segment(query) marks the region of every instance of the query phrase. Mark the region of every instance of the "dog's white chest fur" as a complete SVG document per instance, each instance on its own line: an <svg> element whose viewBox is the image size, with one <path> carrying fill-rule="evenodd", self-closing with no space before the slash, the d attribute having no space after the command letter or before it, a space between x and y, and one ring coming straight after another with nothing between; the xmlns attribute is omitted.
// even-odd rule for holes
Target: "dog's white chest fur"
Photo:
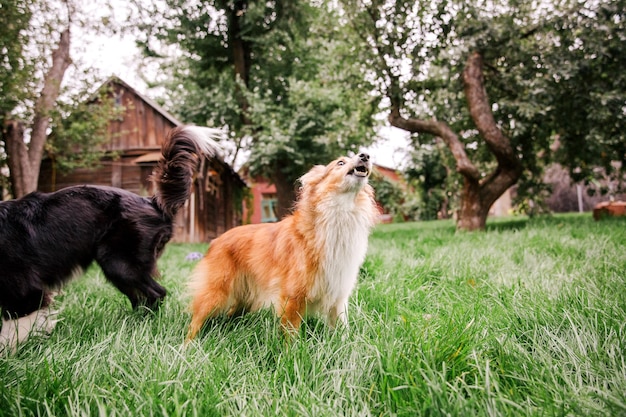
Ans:
<svg viewBox="0 0 626 417"><path fill-rule="evenodd" d="M318 279L310 294L313 308L321 313L332 314L334 309L340 314L344 313L347 300L355 286L360 266L366 256L370 226L367 212L354 204L354 195L347 194L341 201L333 200L318 207L320 215L318 219L316 231L317 235L316 240L322 256ZM343 321L346 317L340 317Z"/></svg>

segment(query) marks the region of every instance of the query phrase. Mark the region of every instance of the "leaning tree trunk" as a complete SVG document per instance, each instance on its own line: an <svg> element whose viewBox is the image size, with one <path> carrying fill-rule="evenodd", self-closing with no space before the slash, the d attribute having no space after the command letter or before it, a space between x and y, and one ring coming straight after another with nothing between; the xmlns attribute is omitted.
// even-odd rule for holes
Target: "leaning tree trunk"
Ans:
<svg viewBox="0 0 626 417"><path fill-rule="evenodd" d="M415 133L425 133L434 135L442 139L455 158L457 171L464 177L464 183L461 195L461 206L458 213L457 230L484 230L490 207L503 193L519 179L522 169L521 164L509 140L498 127L493 116L484 85L482 69L482 56L477 52L473 52L467 60L463 74L464 89L471 117L490 151L495 156L498 166L488 177L482 178L477 168L469 159L465 151L465 146L445 122L402 117L400 110L402 106L402 99L399 93L398 81L392 78L392 85L390 89L391 111L389 117L390 125Z"/></svg>
<svg viewBox="0 0 626 417"><path fill-rule="evenodd" d="M11 176L10 177L10 183L11 193L14 198L18 198L28 193L28 191L33 186L27 182L32 178L30 161L28 157L28 149L24 141L24 134L25 128L23 123L15 120L10 120L6 122L4 136L6 146L7 162Z"/></svg>
<svg viewBox="0 0 626 417"><path fill-rule="evenodd" d="M6 138L6 148L9 165L12 187L13 197L18 198L37 189L41 162L47 137L47 132L50 122L50 114L60 93L60 86L65 73L71 62L70 55L70 31L68 27L61 35L57 48L52 54L52 64L44 79L44 84L40 96L35 104L34 115L30 140L28 148L24 141L24 128L20 122L13 121L8 123Z"/></svg>

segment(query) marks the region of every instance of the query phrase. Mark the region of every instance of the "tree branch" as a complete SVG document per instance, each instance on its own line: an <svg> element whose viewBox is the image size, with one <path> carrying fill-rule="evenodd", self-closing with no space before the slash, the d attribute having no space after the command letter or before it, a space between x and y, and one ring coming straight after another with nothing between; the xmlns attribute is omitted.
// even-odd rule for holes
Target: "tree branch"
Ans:
<svg viewBox="0 0 626 417"><path fill-rule="evenodd" d="M485 141L488 147L497 159L499 166L503 169L511 170L521 172L521 163L515 153L510 143L509 138L505 136L496 124L484 85L484 81L482 69L483 65L482 55L478 52L472 52L466 63L463 73L463 79L465 95L467 100L470 114L480 134Z"/></svg>
<svg viewBox="0 0 626 417"><path fill-rule="evenodd" d="M408 119L401 116L399 107L392 103L392 108L388 119L391 125L404 130L414 133L420 133L431 134L442 139L454 156L456 163L456 170L465 177L476 182L480 180L480 174L478 170L470 160L467 155L463 144L458 137L446 123L434 120L425 121L413 118Z"/></svg>

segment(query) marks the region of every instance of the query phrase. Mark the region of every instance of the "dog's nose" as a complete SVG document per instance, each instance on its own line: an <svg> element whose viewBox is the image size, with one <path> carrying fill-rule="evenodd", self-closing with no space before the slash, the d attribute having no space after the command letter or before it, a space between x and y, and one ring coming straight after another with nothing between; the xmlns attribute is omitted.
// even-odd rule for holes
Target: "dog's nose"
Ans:
<svg viewBox="0 0 626 417"><path fill-rule="evenodd" d="M369 161L370 157L369 154L365 153L360 153L359 156L360 160L364 162L365 162Z"/></svg>

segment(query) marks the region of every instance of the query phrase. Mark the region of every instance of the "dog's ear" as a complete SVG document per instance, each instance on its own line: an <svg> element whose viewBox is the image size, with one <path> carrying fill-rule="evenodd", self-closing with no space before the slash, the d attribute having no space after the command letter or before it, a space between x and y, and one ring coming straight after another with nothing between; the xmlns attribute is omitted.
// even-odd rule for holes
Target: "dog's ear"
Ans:
<svg viewBox="0 0 626 417"><path fill-rule="evenodd" d="M306 187L310 184L315 183L320 181L325 174L326 168L324 165L316 165L298 180L300 181L302 188Z"/></svg>

